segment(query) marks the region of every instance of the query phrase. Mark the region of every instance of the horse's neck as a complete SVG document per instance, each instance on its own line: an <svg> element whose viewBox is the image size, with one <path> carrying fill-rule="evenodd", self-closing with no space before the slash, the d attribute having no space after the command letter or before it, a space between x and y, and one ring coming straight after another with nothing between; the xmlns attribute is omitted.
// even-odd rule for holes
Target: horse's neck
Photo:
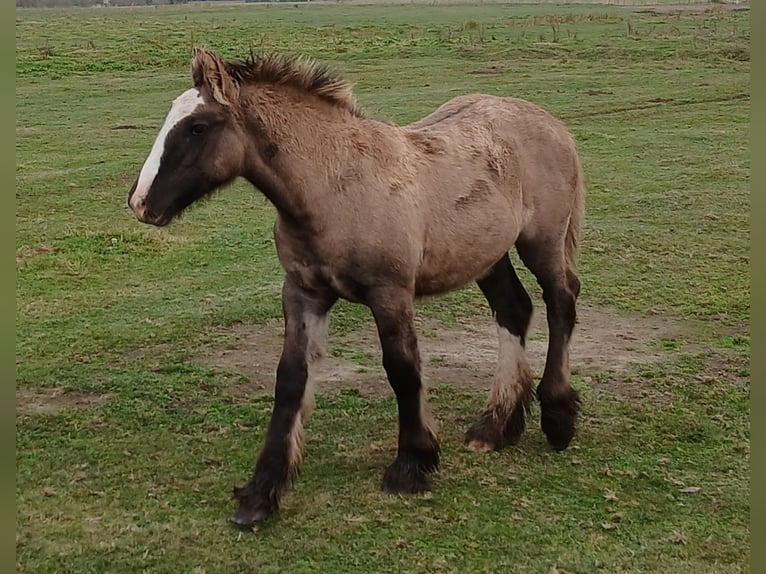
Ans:
<svg viewBox="0 0 766 574"><path fill-rule="evenodd" d="M250 129L253 139L253 147L259 150L253 154L254 160L246 177L267 196L280 213L297 222L304 220L308 226L314 210L321 206L323 195L331 192L332 183L344 168L348 143L346 135L359 120L341 110L303 105L288 98L280 101L271 96L260 98L256 104L258 129Z"/></svg>

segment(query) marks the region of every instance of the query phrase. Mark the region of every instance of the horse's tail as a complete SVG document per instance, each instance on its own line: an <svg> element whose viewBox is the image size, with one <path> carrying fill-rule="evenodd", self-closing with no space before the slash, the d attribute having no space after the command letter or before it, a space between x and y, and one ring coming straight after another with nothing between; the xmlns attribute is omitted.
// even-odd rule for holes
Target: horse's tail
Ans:
<svg viewBox="0 0 766 574"><path fill-rule="evenodd" d="M565 256L567 265L570 270L574 271L576 267L585 209L585 196L584 173L580 160L575 156L577 167L577 178L574 193L573 207L570 216L565 239Z"/></svg>

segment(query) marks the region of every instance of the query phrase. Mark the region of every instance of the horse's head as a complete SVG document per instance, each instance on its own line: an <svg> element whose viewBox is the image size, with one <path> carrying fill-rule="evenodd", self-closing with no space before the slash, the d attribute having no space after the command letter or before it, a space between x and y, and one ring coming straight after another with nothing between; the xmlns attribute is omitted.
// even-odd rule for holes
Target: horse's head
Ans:
<svg viewBox="0 0 766 574"><path fill-rule="evenodd" d="M245 137L238 121L239 85L227 71L224 63L214 55L206 51L195 49L192 65L192 73L195 86L176 98L141 170L129 193L128 204L140 221L159 226L164 226L191 204L241 175L245 158Z"/></svg>

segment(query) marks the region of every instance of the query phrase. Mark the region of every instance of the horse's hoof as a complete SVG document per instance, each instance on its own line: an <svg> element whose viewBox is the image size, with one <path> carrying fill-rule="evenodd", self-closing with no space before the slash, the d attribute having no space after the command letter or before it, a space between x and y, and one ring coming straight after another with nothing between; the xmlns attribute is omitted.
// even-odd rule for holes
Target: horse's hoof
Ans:
<svg viewBox="0 0 766 574"><path fill-rule="evenodd" d="M230 520L235 527L242 529L251 529L258 523L264 521L272 515L272 512L267 509L261 507L251 508L241 505L232 516Z"/></svg>
<svg viewBox="0 0 766 574"><path fill-rule="evenodd" d="M238 500L239 504L238 508L229 521L238 528L245 529L252 529L257 523L265 521L266 519L275 514L278 508L276 504L269 504L269 501L252 493L249 486L233 489L233 498Z"/></svg>
<svg viewBox="0 0 766 574"><path fill-rule="evenodd" d="M409 460L398 457L385 471L381 487L382 491L391 494L413 494L431 491L431 486L427 471L414 460Z"/></svg>
<svg viewBox="0 0 766 574"><path fill-rule="evenodd" d="M550 445L554 450L561 451L568 447L575 433L575 424L580 405L579 396L573 389L568 396L549 401L541 402L541 427Z"/></svg>
<svg viewBox="0 0 766 574"><path fill-rule="evenodd" d="M382 483L381 490L388 494L415 494L427 492L431 490L430 481L424 476L400 477L393 477L387 473L385 474Z"/></svg>
<svg viewBox="0 0 766 574"><path fill-rule="evenodd" d="M466 439L466 447L470 450L474 452L484 453L493 451L497 448L495 444L490 442L487 442L481 439L475 438L470 440Z"/></svg>
<svg viewBox="0 0 766 574"><path fill-rule="evenodd" d="M484 412L476 422L467 430L464 440L467 447L475 452L489 452L493 450L499 450L506 446L511 446L518 443L525 429L525 412L529 407L525 404L520 402L515 408L504 424L498 416L489 411Z"/></svg>
<svg viewBox="0 0 766 574"><path fill-rule="evenodd" d="M478 452L489 452L493 450L499 450L503 445L503 438L499 427L500 425L496 417L490 411L485 411L472 425L465 433L464 442L469 449Z"/></svg>

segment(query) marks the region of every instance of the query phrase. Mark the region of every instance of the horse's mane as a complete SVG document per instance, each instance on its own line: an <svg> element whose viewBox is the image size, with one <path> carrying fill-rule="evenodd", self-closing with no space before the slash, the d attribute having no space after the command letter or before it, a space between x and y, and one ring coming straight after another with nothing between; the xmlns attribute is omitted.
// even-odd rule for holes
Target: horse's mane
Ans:
<svg viewBox="0 0 766 574"><path fill-rule="evenodd" d="M363 113L353 94L351 83L334 72L327 65L305 56L279 54L263 55L258 56L252 53L247 60L226 62L226 69L233 78L240 82L256 82L290 86L304 92L312 94L337 106L344 108L356 116L363 117Z"/></svg>

